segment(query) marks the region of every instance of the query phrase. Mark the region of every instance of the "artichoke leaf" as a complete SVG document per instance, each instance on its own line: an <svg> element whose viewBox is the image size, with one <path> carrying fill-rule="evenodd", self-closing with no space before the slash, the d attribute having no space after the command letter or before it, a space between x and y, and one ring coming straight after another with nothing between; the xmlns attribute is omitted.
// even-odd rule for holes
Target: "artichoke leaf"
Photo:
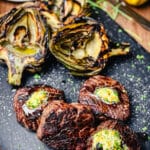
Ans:
<svg viewBox="0 0 150 150"><path fill-rule="evenodd" d="M61 27L62 25L61 21L60 21L55 13L47 12L48 11L43 11L41 12L42 14L46 19L47 24L50 26L53 31L55 31Z"/></svg>
<svg viewBox="0 0 150 150"><path fill-rule="evenodd" d="M68 0L64 1L64 11L63 9L64 13L63 17L64 16L65 17L69 16L67 15L70 14L73 8L73 4L72 0ZM62 13L63 13L63 12L62 12Z"/></svg>
<svg viewBox="0 0 150 150"><path fill-rule="evenodd" d="M127 55L129 53L130 49L130 44L129 43L125 43L124 42L117 44L112 44L115 45L111 47L111 49L108 53L108 57L110 57L122 55Z"/></svg>
<svg viewBox="0 0 150 150"><path fill-rule="evenodd" d="M13 9L5 15L3 17L3 14L0 18L0 38L4 36L6 32L5 33L6 27L6 26L9 20L11 20L14 15L16 12L17 11L15 7L14 9Z"/></svg>
<svg viewBox="0 0 150 150"><path fill-rule="evenodd" d="M75 16L79 16L78 15L81 10L81 5L80 7L79 3L74 2L73 4L73 8L71 14L71 15Z"/></svg>
<svg viewBox="0 0 150 150"><path fill-rule="evenodd" d="M80 7L84 7L84 6L87 2L87 0L74 0L77 2L82 6Z"/></svg>

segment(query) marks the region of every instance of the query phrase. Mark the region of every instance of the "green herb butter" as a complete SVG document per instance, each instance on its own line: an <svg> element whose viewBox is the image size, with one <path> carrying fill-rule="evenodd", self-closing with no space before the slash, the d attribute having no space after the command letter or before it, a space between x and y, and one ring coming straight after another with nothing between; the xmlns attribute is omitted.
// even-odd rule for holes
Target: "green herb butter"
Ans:
<svg viewBox="0 0 150 150"><path fill-rule="evenodd" d="M47 92L43 90L39 90L39 91L34 92L26 102L26 106L30 109L34 109L39 107L39 106L45 102L47 102L48 94Z"/></svg>
<svg viewBox="0 0 150 150"><path fill-rule="evenodd" d="M123 143L121 139L121 137L118 131L117 130L109 129L104 129L95 134L93 136L92 150L96 150L100 149L105 150L126 150L128 149L127 146L122 144Z"/></svg>
<svg viewBox="0 0 150 150"><path fill-rule="evenodd" d="M94 92L94 96L95 95L98 97L104 102L108 104L112 104L117 103L120 101L119 98L119 96L117 90L114 89L109 87L104 87L100 88L96 88Z"/></svg>

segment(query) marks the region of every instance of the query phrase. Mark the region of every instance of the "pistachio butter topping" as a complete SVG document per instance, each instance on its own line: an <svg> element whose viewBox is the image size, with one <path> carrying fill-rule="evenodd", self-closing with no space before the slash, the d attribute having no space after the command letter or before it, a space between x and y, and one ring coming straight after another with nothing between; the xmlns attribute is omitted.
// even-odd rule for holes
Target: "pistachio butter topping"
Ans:
<svg viewBox="0 0 150 150"><path fill-rule="evenodd" d="M126 150L128 149L126 145L124 144L123 146L122 142L123 143L121 139L121 137L118 131L117 130L109 129L102 129L102 130L95 134L93 136L92 150Z"/></svg>
<svg viewBox="0 0 150 150"><path fill-rule="evenodd" d="M43 90L39 90L35 92L34 92L26 102L27 103L25 103L28 108L31 109L36 109L37 108L42 104L47 102L48 95L47 91Z"/></svg>
<svg viewBox="0 0 150 150"><path fill-rule="evenodd" d="M111 104L118 103L120 101L119 96L117 90L114 89L110 87L98 87L100 88L96 88L94 92L94 95L101 99L104 103Z"/></svg>

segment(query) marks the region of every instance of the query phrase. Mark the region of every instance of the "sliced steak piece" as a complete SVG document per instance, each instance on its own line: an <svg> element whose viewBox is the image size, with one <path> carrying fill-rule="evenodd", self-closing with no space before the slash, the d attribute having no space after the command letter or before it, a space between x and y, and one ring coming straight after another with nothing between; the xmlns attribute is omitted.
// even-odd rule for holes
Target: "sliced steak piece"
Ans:
<svg viewBox="0 0 150 150"><path fill-rule="evenodd" d="M41 121L37 131L37 135L40 140L44 142L47 146L56 150L84 150L86 145L86 141L88 137L93 130L94 124L94 116L93 116L91 108L88 106L77 103L68 104L63 102L57 101L53 101L45 108L41 117Z"/></svg>
<svg viewBox="0 0 150 150"><path fill-rule="evenodd" d="M114 150L139 150L141 149L138 141L137 135L126 125L118 121L110 120L108 120L103 122L97 127L96 131L94 131L88 139L87 146L87 150L107 150L105 149Z"/></svg>
<svg viewBox="0 0 150 150"><path fill-rule="evenodd" d="M16 117L18 122L22 124L25 128L32 129L30 130L36 131L39 124L41 113L42 115L43 110L47 105L50 102L48 101L57 100L64 100L64 92L60 90L54 88L50 86L44 85L37 85L37 86L21 88L20 89L16 91L16 93L14 97L14 110L16 113Z"/></svg>
<svg viewBox="0 0 150 150"><path fill-rule="evenodd" d="M80 103L89 105L92 109L96 117L97 118L101 120L106 119L106 117L121 120L126 120L129 116L130 115L129 100L127 93L124 87L117 81L109 77L108 77L97 75L98 76L94 76L85 81L85 82L80 90L79 98L78 100Z"/></svg>

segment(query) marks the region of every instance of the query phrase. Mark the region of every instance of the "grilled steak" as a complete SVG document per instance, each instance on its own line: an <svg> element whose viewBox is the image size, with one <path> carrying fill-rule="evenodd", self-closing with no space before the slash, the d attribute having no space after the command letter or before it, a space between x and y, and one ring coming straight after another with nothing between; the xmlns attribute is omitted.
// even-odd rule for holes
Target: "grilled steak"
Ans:
<svg viewBox="0 0 150 150"><path fill-rule="evenodd" d="M120 83L115 80L114 80L111 78L98 75L90 78L86 81L85 82L80 90L79 98L79 102L83 104L87 104L87 105L91 106L92 109L96 117L100 119L101 120L106 119L106 117L112 118L114 119L125 120L129 117L130 113L129 105L129 101L127 93L125 89Z"/></svg>
<svg viewBox="0 0 150 150"><path fill-rule="evenodd" d="M16 113L16 117L18 122L20 123L25 127L34 131L36 131L39 124L41 113L42 115L43 110L49 102L49 101L56 100L63 100L64 98L64 92L49 86L44 85L42 86L37 86L21 88L18 90L17 91L14 97L14 109Z"/></svg>
<svg viewBox="0 0 150 150"><path fill-rule="evenodd" d="M128 126L121 123L118 121L108 120L103 122L98 126L96 131L94 131L88 139L87 146L87 150L106 150L106 148L110 149L132 150L139 150L141 149L139 144L137 136Z"/></svg>
<svg viewBox="0 0 150 150"><path fill-rule="evenodd" d="M86 140L91 132L93 131L94 121L94 117L92 113L91 108L88 106L76 103L68 104L63 102L57 101L53 101L45 108L41 117L41 121L37 131L37 134L38 138L51 148L55 149L56 150L84 150L86 145Z"/></svg>

